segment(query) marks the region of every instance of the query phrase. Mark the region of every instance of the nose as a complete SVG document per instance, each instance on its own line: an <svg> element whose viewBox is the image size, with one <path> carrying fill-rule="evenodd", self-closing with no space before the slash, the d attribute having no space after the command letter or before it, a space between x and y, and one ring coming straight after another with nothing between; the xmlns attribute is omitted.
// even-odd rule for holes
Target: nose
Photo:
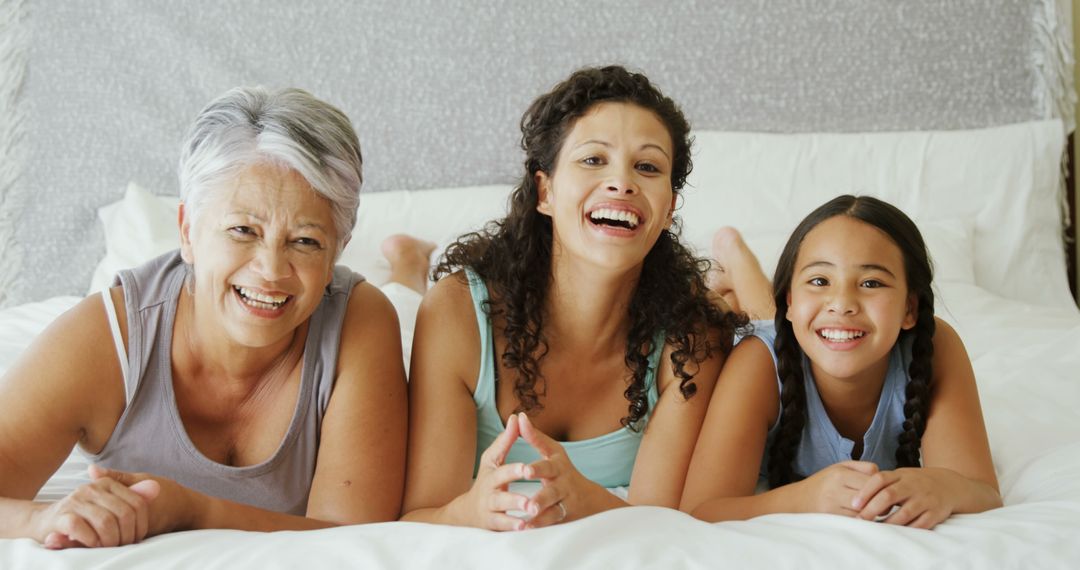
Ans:
<svg viewBox="0 0 1080 570"><path fill-rule="evenodd" d="M633 177L632 169L623 168L612 172L606 182L606 191L622 195L631 195L637 193L638 189Z"/></svg>
<svg viewBox="0 0 1080 570"><path fill-rule="evenodd" d="M259 248L252 262L252 269L265 280L269 282L279 281L288 277L292 271L290 262L286 253L275 247L269 246L264 246Z"/></svg>
<svg viewBox="0 0 1080 570"><path fill-rule="evenodd" d="M833 288L833 293L828 300L827 305L828 310L831 314L848 315L852 315L858 313L858 305L855 292L851 287L841 286Z"/></svg>

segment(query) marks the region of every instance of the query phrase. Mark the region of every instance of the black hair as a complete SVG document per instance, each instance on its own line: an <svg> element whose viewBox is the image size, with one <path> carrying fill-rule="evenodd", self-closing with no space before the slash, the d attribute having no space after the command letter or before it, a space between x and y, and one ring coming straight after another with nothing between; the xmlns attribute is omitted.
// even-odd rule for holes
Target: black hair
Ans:
<svg viewBox="0 0 1080 570"><path fill-rule="evenodd" d="M486 309L489 317L502 316L506 346L500 357L505 368L516 372L512 388L523 412L542 408L543 385L540 364L549 349L544 332L543 310L551 280L552 219L536 211L539 197L536 175L539 171L552 175L560 148L575 122L600 102L625 102L652 111L664 125L673 141L671 183L674 194L680 192L692 168L690 127L678 106L651 84L647 77L618 66L580 69L533 102L521 119L521 145L525 153L523 177L510 196L507 217L488 224L483 230L462 236L447 249L433 276L438 278L467 266L483 279L491 293ZM683 397L690 398L697 392L693 380L697 365L719 350L726 354L731 348L733 330L746 320L715 305L703 278L710 262L696 257L678 240L679 224L676 218L670 230L663 230L646 258L626 316L630 321L624 359L630 373L624 394L630 405L622 424L635 430L649 410L645 380L649 369L648 356L657 348L655 336L661 330L673 348L670 359ZM710 330L720 330L720 345L710 338Z"/></svg>

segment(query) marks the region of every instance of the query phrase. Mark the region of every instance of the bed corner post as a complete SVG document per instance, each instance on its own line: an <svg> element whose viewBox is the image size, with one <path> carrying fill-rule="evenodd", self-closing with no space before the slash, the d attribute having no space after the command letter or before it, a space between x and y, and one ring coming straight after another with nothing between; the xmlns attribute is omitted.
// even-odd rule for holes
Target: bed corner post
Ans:
<svg viewBox="0 0 1080 570"><path fill-rule="evenodd" d="M1078 294L1077 272L1078 268L1076 235L1077 215L1077 193L1075 170L1076 158L1074 146L1075 131L1068 135L1067 142L1067 167L1065 171L1065 188L1068 211L1068 224L1064 229L1069 287L1075 301L1080 305L1080 294Z"/></svg>

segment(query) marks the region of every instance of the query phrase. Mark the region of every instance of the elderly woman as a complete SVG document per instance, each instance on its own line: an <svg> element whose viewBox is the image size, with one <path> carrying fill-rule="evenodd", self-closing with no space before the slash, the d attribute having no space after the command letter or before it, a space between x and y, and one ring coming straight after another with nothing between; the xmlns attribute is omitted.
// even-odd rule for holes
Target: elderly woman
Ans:
<svg viewBox="0 0 1080 570"><path fill-rule="evenodd" d="M256 88L232 90L205 107L190 130L180 161L180 249L118 275L111 290L87 298L52 324L0 381L0 535L4 537L31 537L50 547L125 545L159 533L188 529L223 528L254 530L305 529L398 518L402 498L406 439L407 401L397 321L392 307L377 289L335 262L354 226L362 175L359 143L347 117L334 107L296 88L277 91ZM36 492L76 445L92 459L91 481L52 505L31 502Z"/></svg>

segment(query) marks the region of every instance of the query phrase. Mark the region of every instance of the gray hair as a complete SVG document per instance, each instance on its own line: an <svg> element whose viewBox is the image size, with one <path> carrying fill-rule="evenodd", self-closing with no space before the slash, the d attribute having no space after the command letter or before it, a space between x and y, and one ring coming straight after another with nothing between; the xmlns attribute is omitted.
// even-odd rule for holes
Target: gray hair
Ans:
<svg viewBox="0 0 1080 570"><path fill-rule="evenodd" d="M273 91L262 87L238 87L227 92L210 103L201 111L186 135L179 163L180 196L193 223L203 204L206 192L244 168L257 163L277 164L292 169L302 176L315 191L330 201L337 235L337 254L341 252L355 225L362 177L362 158L358 139L348 117L338 109L303 90L290 88Z"/></svg>

